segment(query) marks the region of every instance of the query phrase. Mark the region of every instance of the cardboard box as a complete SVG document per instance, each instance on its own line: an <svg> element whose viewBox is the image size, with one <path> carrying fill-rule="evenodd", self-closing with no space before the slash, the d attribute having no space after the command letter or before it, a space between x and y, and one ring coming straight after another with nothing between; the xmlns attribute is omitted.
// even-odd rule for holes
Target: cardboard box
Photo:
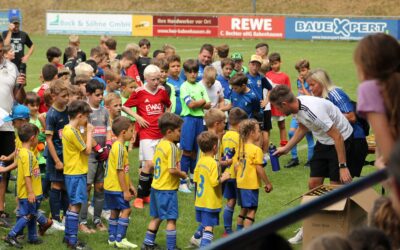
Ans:
<svg viewBox="0 0 400 250"><path fill-rule="evenodd" d="M368 215L372 210L375 200L380 197L371 187L349 198L340 201L317 212L303 221L303 249L315 238L329 232L335 232L346 235L354 228L367 224L368 220ZM325 193L340 187L341 186L329 185L321 185L321 186L304 194L302 200L302 204L317 198Z"/></svg>

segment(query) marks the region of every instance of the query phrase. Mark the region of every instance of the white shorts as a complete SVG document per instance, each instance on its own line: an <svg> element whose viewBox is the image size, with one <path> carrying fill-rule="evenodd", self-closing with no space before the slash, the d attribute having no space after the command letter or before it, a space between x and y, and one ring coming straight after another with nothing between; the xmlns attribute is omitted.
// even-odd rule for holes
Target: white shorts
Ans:
<svg viewBox="0 0 400 250"><path fill-rule="evenodd" d="M139 141L139 160L142 161L152 161L153 159L153 158L157 144L159 143L160 139L144 139Z"/></svg>
<svg viewBox="0 0 400 250"><path fill-rule="evenodd" d="M284 121L286 117L287 116L272 116L271 119L273 121L279 121L277 122L281 121Z"/></svg>

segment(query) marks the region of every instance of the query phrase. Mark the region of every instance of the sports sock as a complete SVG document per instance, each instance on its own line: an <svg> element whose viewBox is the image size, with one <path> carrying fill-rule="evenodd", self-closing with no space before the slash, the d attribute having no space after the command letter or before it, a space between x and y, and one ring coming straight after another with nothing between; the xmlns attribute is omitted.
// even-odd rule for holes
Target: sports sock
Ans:
<svg viewBox="0 0 400 250"><path fill-rule="evenodd" d="M79 222L79 214L68 210L66 214L67 218L66 216L65 229L66 237L69 241L69 244L74 246L75 245L77 244L77 238Z"/></svg>
<svg viewBox="0 0 400 250"><path fill-rule="evenodd" d="M52 218L55 220L61 221L60 217L61 201L61 190L55 189L52 188L50 191L50 196L49 201Z"/></svg>
<svg viewBox="0 0 400 250"><path fill-rule="evenodd" d="M194 238L199 239L203 236L203 232L204 228L200 223L194 235Z"/></svg>
<svg viewBox="0 0 400 250"><path fill-rule="evenodd" d="M93 220L95 221L99 219L101 219L101 214L103 209L104 203L104 192L98 192L94 191L94 213Z"/></svg>
<svg viewBox="0 0 400 250"><path fill-rule="evenodd" d="M126 233L129 223L129 218L119 218L117 228L117 233L116 240L117 242L121 242L122 239L125 238Z"/></svg>
<svg viewBox="0 0 400 250"><path fill-rule="evenodd" d="M62 190L61 193L61 208L59 208L63 210L63 214L65 215L66 214L68 210L69 204L68 194L66 190Z"/></svg>
<svg viewBox="0 0 400 250"><path fill-rule="evenodd" d="M177 237L176 239L177 234L176 230L166 230L166 235L167 249L170 250L174 250L176 247L176 241Z"/></svg>
<svg viewBox="0 0 400 250"><path fill-rule="evenodd" d="M145 191L150 189L150 185L149 182L151 174L146 174L148 173L141 172L139 176L139 180L138 191L137 198L143 199L143 197L145 197L146 192L148 191Z"/></svg>
<svg viewBox="0 0 400 250"><path fill-rule="evenodd" d="M156 232L153 232L149 230L147 230L146 233L144 241L144 244L149 246L153 246L155 241L156 236Z"/></svg>
<svg viewBox="0 0 400 250"><path fill-rule="evenodd" d="M148 174L148 180L149 181L145 182L145 188L143 190L143 197L148 197L150 195L150 191L153 178L153 174L149 173L151 174Z"/></svg>
<svg viewBox="0 0 400 250"><path fill-rule="evenodd" d="M37 218L36 219L39 225L44 225L46 224L48 220L42 213L38 213L37 216Z"/></svg>
<svg viewBox="0 0 400 250"><path fill-rule="evenodd" d="M29 220L26 216L23 216L19 218L14 226L11 230L8 235L11 237L16 237L17 233L22 231L25 226L26 226Z"/></svg>
<svg viewBox="0 0 400 250"><path fill-rule="evenodd" d="M223 215L225 231L226 233L231 234L232 232L232 219L234 211L233 208L232 208L227 205L226 205L224 209Z"/></svg>
<svg viewBox="0 0 400 250"><path fill-rule="evenodd" d="M201 241L200 246L200 248L210 245L212 241L214 236L213 233L213 232L208 231L204 231Z"/></svg>
<svg viewBox="0 0 400 250"><path fill-rule="evenodd" d="M113 218L115 219L110 218L109 221L109 231L108 229L109 235L109 241L113 242L113 241L117 240L116 239L118 224L118 218Z"/></svg>

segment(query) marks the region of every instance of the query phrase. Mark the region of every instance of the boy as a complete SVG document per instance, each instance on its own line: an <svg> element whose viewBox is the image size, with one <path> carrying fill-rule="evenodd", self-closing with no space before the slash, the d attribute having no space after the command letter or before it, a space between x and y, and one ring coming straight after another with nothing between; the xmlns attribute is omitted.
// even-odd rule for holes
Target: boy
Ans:
<svg viewBox="0 0 400 250"><path fill-rule="evenodd" d="M51 213L54 223L54 227L64 230L64 226L61 222L60 210L63 209L65 214L68 204L68 198L65 190L63 169L64 167L63 154L62 133L64 126L68 124L69 120L67 110L67 106L69 99L69 94L67 85L62 80L56 80L50 84L50 93L53 103L46 115L46 128L45 132L46 138L46 147L44 152L44 156L46 159L46 171L49 175L49 179L51 183L50 196L49 200Z"/></svg>
<svg viewBox="0 0 400 250"><path fill-rule="evenodd" d="M167 249L172 250L177 249L176 244L176 221L178 218L178 199L177 190L179 187L179 178L186 179L188 174L180 170L180 151L176 145L180 138L181 128L183 121L180 117L172 113L164 113L160 118L158 123L163 137L157 146L154 157L155 167L154 178L151 191L150 214L153 218L150 221L142 247L143 250L154 249L158 246L155 243L156 234L162 221L167 219L166 234Z"/></svg>
<svg viewBox="0 0 400 250"><path fill-rule="evenodd" d="M51 47L47 50L46 55L48 62L54 65L59 69L64 67L64 65L60 63L60 61L62 53L60 49L56 47Z"/></svg>
<svg viewBox="0 0 400 250"><path fill-rule="evenodd" d="M245 111L249 118L255 117L255 115L259 113L260 107L260 101L254 91L249 88L247 84L249 79L242 73L238 73L232 77L229 82L232 87L231 102L231 107L238 107Z"/></svg>
<svg viewBox="0 0 400 250"><path fill-rule="evenodd" d="M218 61L214 61L211 65L217 70L217 74L220 75L222 75L222 67L221 62L228 57L229 51L229 45L225 44L221 45L216 47L217 54L219 58L219 60Z"/></svg>
<svg viewBox="0 0 400 250"><path fill-rule="evenodd" d="M203 121L204 113L204 109L209 109L211 105L207 92L203 85L197 82L196 81L199 69L197 61L190 59L183 64L183 67L187 81L182 84L180 94L180 99L182 106L182 110L181 115L184 121L182 128L182 134L180 142L180 146L183 151L181 162L182 171L187 173L190 169L190 177L193 173L197 157L198 147L196 140L197 136L204 130ZM186 193L190 193L189 187L185 180L181 180L180 191Z"/></svg>
<svg viewBox="0 0 400 250"><path fill-rule="evenodd" d="M120 98L122 102L122 105L125 104L125 103L138 86L135 80L132 78L128 76L125 76L121 77L121 93ZM130 121L135 121L135 119L131 116L124 112L123 111L122 115L127 117L132 120ZM136 108L134 107L132 107L132 112L136 112Z"/></svg>
<svg viewBox="0 0 400 250"><path fill-rule="evenodd" d="M260 73L264 75L267 72L270 70L269 59L268 60L269 47L267 43L259 43L255 46L256 52L255 50L256 55L257 55L261 57L263 62L262 63L260 69Z"/></svg>
<svg viewBox="0 0 400 250"><path fill-rule="evenodd" d="M150 64L151 58L148 56L150 52L150 48L151 46L150 41L147 39L141 39L138 44L140 48L140 54L139 58L137 62L137 67L139 72L140 78L143 83L144 80L144 71L146 67Z"/></svg>
<svg viewBox="0 0 400 250"><path fill-rule="evenodd" d="M243 57L241 53L237 52L236 52L231 55L231 58L234 62L234 66L231 74L230 75L231 78L236 74L240 72L247 74L248 70L247 67L243 66Z"/></svg>
<svg viewBox="0 0 400 250"><path fill-rule="evenodd" d="M168 94L162 86L159 86L160 80L160 69L154 65L148 65L144 71L144 76L147 83L142 87L138 88L133 92L128 100L123 107L123 111L133 116L136 121L136 129L138 132L140 140L139 143L139 159L143 165L139 176L138 195L134 202L134 207L141 209L143 208L143 202L150 203L150 188L152 179L153 165L153 159L155 148L162 136L162 135L158 126L158 119L165 111L169 111L171 104ZM138 112L132 112L131 107L136 107Z"/></svg>
<svg viewBox="0 0 400 250"><path fill-rule="evenodd" d="M224 111L225 111L225 102L224 100L223 89L220 82L216 79L217 70L212 66L206 66L204 70L203 79L198 83L203 84L203 85L206 89L208 97L210 98L211 108L218 108Z"/></svg>
<svg viewBox="0 0 400 250"><path fill-rule="evenodd" d="M310 64L308 60L303 60L296 62L295 68L299 73L297 81L298 96L303 95L311 95L310 87L309 86L305 79L310 70ZM314 147L314 140L311 132L306 132L306 136L308 147L308 159L305 166L310 166L310 161L313 155ZM290 168L299 165L299 161L297 153L297 144L291 149L291 160L283 167ZM289 141L293 137L295 132L298 127L298 123L295 117L292 117L292 120L290 124L290 129L288 134L289 136Z"/></svg>
<svg viewBox="0 0 400 250"><path fill-rule="evenodd" d="M73 47L76 48L77 52L76 64L86 61L86 54L80 47L80 39L78 35L70 35L69 38L69 47ZM65 54L64 55L63 60L63 64L65 64L66 63L68 58L67 58Z"/></svg>
<svg viewBox="0 0 400 250"><path fill-rule="evenodd" d="M158 66L160 69L160 82L161 86L163 86L167 92L171 102L171 111L169 111L173 113L175 112L176 100L175 95L176 97L175 89L173 85L167 82L167 78L168 74L169 66L166 60L164 59L158 59L160 60L153 59L151 63L154 65Z"/></svg>
<svg viewBox="0 0 400 250"><path fill-rule="evenodd" d="M127 50L122 53L121 58L119 61L119 66L121 70L121 76L125 76L127 75L126 72L128 68L129 68L136 62L136 58L134 52L131 51L131 50Z"/></svg>
<svg viewBox="0 0 400 250"><path fill-rule="evenodd" d="M117 74L116 73L111 71L112 70L105 70L104 73L104 79L106 83L106 88L104 92L104 97L108 96L107 95L107 94L112 93L120 94L120 92L119 90L121 86L120 83L121 81L121 77Z"/></svg>
<svg viewBox="0 0 400 250"><path fill-rule="evenodd" d="M97 143L96 146L90 155L88 160L87 183L87 192L89 196L93 184L94 186L94 203L93 205L94 209L93 222L96 228L100 231L106 231L106 228L101 221L101 214L104 203L104 189L103 185L104 179L104 169L105 161L107 160L109 151L111 148L111 128L109 116L107 109L99 105L103 99L103 85L95 79L91 79L86 85L87 101L92 111L89 115L89 122L94 128L92 137L93 141ZM87 201L83 201L80 216L80 222L79 229L87 234L91 232L87 225L87 221L88 205Z"/></svg>
<svg viewBox="0 0 400 250"><path fill-rule="evenodd" d="M69 104L68 109L68 114L70 118L69 124L64 127L62 139L64 160L64 165L65 185L67 189L69 201L69 206L66 214L65 227L65 233L63 241L69 248L76 249L84 249L85 245L77 239L79 220L79 214L81 206L84 203L88 201L86 175L88 171L88 156L91 154L92 148L98 145L92 138L92 133L94 132L94 128L88 121L88 116L92 111L89 105L83 101L77 100Z"/></svg>
<svg viewBox="0 0 400 250"><path fill-rule="evenodd" d="M274 84L281 84L286 85L290 88L291 87L290 82L288 75L283 72L280 71L281 63L281 58L279 53L272 53L269 57L270 67L271 65L271 71L267 72L265 76L266 76L268 80ZM280 131L280 145L282 146L286 145L287 141L287 137L285 123L285 115L277 110L276 107L272 106L271 111L272 118L273 120L277 120L279 129Z"/></svg>
<svg viewBox="0 0 400 250"><path fill-rule="evenodd" d="M108 111L109 115L110 123L111 125L113 120L114 121L117 117L121 116L122 107L122 103L121 98L118 94L114 93L109 93L104 99L104 107L106 107Z"/></svg>
<svg viewBox="0 0 400 250"><path fill-rule="evenodd" d="M28 226L28 243L36 245L42 243L43 241L37 237L36 226L37 219L48 221L45 217L39 215L38 212L42 197L42 188L41 184L40 169L35 154L31 150L32 148L36 148L38 141L37 137L39 133L39 129L35 125L27 123L21 126L18 131L18 137L23 145L19 149L17 160L18 169L17 186L17 191L19 207L19 217L15 225L6 237L4 241L10 245L18 248L22 248L22 245L17 241L16 237L18 232L22 231L25 226Z"/></svg>
<svg viewBox="0 0 400 250"><path fill-rule="evenodd" d="M232 162L230 166L225 171L230 173L230 179L228 179L225 185L223 193L224 198L227 199L226 205L223 212L224 227L225 229L223 236L224 237L228 236L229 234L233 233L232 226L232 221L234 210L236 203L237 196L236 173L234 167L238 161L239 143L240 139L239 134L239 126L240 122L248 118L246 112L241 109L237 107L230 110L228 119L229 125L229 130L224 135L222 139L222 147L224 154L231 150L235 150L235 153L232 157Z"/></svg>
<svg viewBox="0 0 400 250"><path fill-rule="evenodd" d="M181 116L182 106L180 99L180 88L184 81L180 76L181 68L181 60L179 55L174 54L168 57L167 58L167 62L169 66L168 73L167 82L173 85L175 89L175 96L176 94L175 101L176 105L175 106L175 111L174 113Z"/></svg>
<svg viewBox="0 0 400 250"><path fill-rule="evenodd" d="M222 74L218 74L217 79L221 84L223 89L224 99L226 100L230 100L230 96L232 91L230 86L229 81L231 77L230 76L235 65L232 59L228 58L226 58L222 60L221 61Z"/></svg>
<svg viewBox="0 0 400 250"><path fill-rule="evenodd" d="M39 111L39 113L45 113L47 112L49 108L45 103L44 98L44 94L45 90L49 88L50 83L57 78L58 71L56 67L52 64L47 64L42 67L42 75L41 75L43 82L37 92L40 98Z"/></svg>
<svg viewBox="0 0 400 250"><path fill-rule="evenodd" d="M64 52L64 56L68 59L67 60L64 64L64 66L70 70L70 72L74 72L74 68L76 67L77 63L77 49L74 47L70 47L72 46L68 47L67 47Z"/></svg>
<svg viewBox="0 0 400 250"><path fill-rule="evenodd" d="M115 39L111 38L110 38L105 41L105 46L107 50L108 54L109 61L112 61L116 59L121 59L121 55L118 55L117 50L116 52L117 45L117 41Z"/></svg>
<svg viewBox="0 0 400 250"><path fill-rule="evenodd" d="M90 80L91 78L86 75L82 74L74 78L72 85L74 85L78 86L83 96L86 96L86 85ZM90 67L89 64L88 66Z"/></svg>
<svg viewBox="0 0 400 250"><path fill-rule="evenodd" d="M105 198L107 206L112 211L109 220L109 235L108 242L109 246L115 246L119 248L135 248L138 246L128 241L125 237L128 225L129 225L129 218L131 211L129 201L136 195L136 191L129 177L129 170L128 153L123 143L130 141L134 132L134 127L129 119L125 117L118 117L113 121L112 130L117 139L112 146L106 170L106 176L104 182L105 194Z"/></svg>
<svg viewBox="0 0 400 250"><path fill-rule="evenodd" d="M195 200L196 220L200 225L198 229L190 241L192 244L196 242L200 241L200 247L204 247L211 244L214 236L213 233L213 227L219 225L219 215L222 205L222 183L230 178L230 174L226 172L219 176L220 170L218 164L213 157L217 152L218 136L211 132L205 131L200 134L197 139L197 142L204 155L199 160L196 166L194 174L194 180L196 184L196 196Z"/></svg>

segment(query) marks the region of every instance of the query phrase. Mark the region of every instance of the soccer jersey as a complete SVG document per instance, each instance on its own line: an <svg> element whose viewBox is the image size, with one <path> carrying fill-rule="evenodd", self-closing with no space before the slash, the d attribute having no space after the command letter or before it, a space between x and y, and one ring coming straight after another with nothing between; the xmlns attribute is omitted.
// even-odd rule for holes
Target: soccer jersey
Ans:
<svg viewBox="0 0 400 250"><path fill-rule="evenodd" d="M32 189L36 197L42 195L42 186L41 181L40 170L38 162L33 152L25 148L20 148L17 158L18 171L17 182L17 195L19 199L24 199L28 198L28 194L26 186L26 182L25 177L31 177Z"/></svg>
<svg viewBox="0 0 400 250"><path fill-rule="evenodd" d="M196 78L196 82L198 82L202 80L204 74L204 70L206 66L209 66L207 65L202 65L197 59L197 63L199 67L198 73ZM185 74L184 69L183 68L180 73L180 76L178 77L182 78L185 82L187 79L187 78Z"/></svg>
<svg viewBox="0 0 400 250"><path fill-rule="evenodd" d="M248 86L251 90L252 89L259 99L259 100L263 100L263 90L266 89L269 91L272 90L272 86L266 78L260 74L258 74L255 76L254 76L249 73L245 75L248 79Z"/></svg>
<svg viewBox="0 0 400 250"><path fill-rule="evenodd" d="M49 88L49 85L47 83L43 83L39 88L37 92L37 93L40 98L39 108L38 112L40 113L44 113L48 112L48 108L45 102L44 98L44 94L45 90Z"/></svg>
<svg viewBox="0 0 400 250"><path fill-rule="evenodd" d="M184 81L183 79L179 77L176 79L173 78L169 76L167 78L167 82L173 85L175 89L175 99L176 103L175 114L180 115L182 110L182 105L180 99L180 91L181 85L182 85Z"/></svg>
<svg viewBox="0 0 400 250"><path fill-rule="evenodd" d="M196 101L202 99L203 99L207 102L210 102L207 92L203 84L202 84L198 82L194 83L190 83L186 81L182 85L180 91L180 100L182 105L182 109L181 116L186 116L203 117L204 115L204 111L202 107L190 109L187 105L192 101Z"/></svg>
<svg viewBox="0 0 400 250"><path fill-rule="evenodd" d="M235 149L235 154L232 158L232 163L230 167L225 170L230 173L231 179L236 179L236 173L234 169L234 167L238 161L239 141L239 132L230 130L225 133L222 139L222 144L223 154L226 155L226 153L230 150Z"/></svg>
<svg viewBox="0 0 400 250"><path fill-rule="evenodd" d="M220 82L223 89L224 99L228 99L229 101L231 94L232 90L230 85L229 82L229 78L226 78L222 75L218 75L217 78L218 81Z"/></svg>
<svg viewBox="0 0 400 250"><path fill-rule="evenodd" d="M274 84L278 84L287 85L290 89L291 87L290 80L287 74L280 72L268 71L265 76ZM272 116L286 116L272 105L271 112Z"/></svg>
<svg viewBox="0 0 400 250"><path fill-rule="evenodd" d="M217 108L219 103L220 98L224 99L223 89L221 84L217 79L212 86L208 88L208 87L204 85L203 80L198 83L203 84L206 90L211 103L211 108Z"/></svg>
<svg viewBox="0 0 400 250"><path fill-rule="evenodd" d="M128 114L124 112L121 112L121 115L125 117L128 117L133 123L135 120L135 118ZM127 98L126 98L121 95L121 97L122 105L126 104L124 103L129 99ZM136 107L132 107L131 110L134 112L136 112Z"/></svg>
<svg viewBox="0 0 400 250"><path fill-rule="evenodd" d="M159 190L177 190L179 186L180 178L176 176L169 173L169 169L176 169L181 157L181 153L177 146L174 143L164 139L162 139L158 144L156 148L153 160L154 164L155 164L154 169L154 175L152 184L152 188Z"/></svg>
<svg viewBox="0 0 400 250"><path fill-rule="evenodd" d="M129 178L129 168L128 153L123 143L117 141L113 143L109 156L107 167L105 172L104 187L105 191L118 192L122 192L118 176L118 170L123 171L124 175L124 178L126 186L129 186L130 181Z"/></svg>
<svg viewBox="0 0 400 250"><path fill-rule="evenodd" d="M306 95L306 94L303 89L302 84L298 78L297 80L298 96L302 95ZM308 83L304 80L304 83L303 84L305 89L310 93L311 93L311 91Z"/></svg>
<svg viewBox="0 0 400 250"><path fill-rule="evenodd" d="M89 114L89 123L93 125L94 129L93 130L93 137L98 144L102 147L105 147L107 132L111 130L111 126L110 121L109 114L106 108L101 106L98 108L93 108L92 106L92 113ZM94 159L96 154L97 153L93 152L90 155L91 158Z"/></svg>
<svg viewBox="0 0 400 250"><path fill-rule="evenodd" d="M68 124L69 123L69 119L67 111L67 109L63 110L57 110L53 105L48 111L46 115L46 127L45 134L48 135L52 135L52 140L56 151L58 155L61 155L63 146L62 143L62 134L64 126ZM44 153L46 157L51 157L49 152L48 151L48 147L46 147L45 152L46 153Z"/></svg>
<svg viewBox="0 0 400 250"><path fill-rule="evenodd" d="M193 180L197 183L196 190L196 195L195 204L196 210L200 210L204 211L215 212L220 211L222 204L222 187L219 181L219 177L220 173L218 165L214 158L208 156L204 156L199 159L194 172L194 176Z"/></svg>
<svg viewBox="0 0 400 250"><path fill-rule="evenodd" d="M254 116L254 112L258 112L260 109L260 100L254 92L254 91L250 89L247 93L238 93L234 91L232 91L231 99L232 107L238 107L242 109L248 114L249 118L253 118Z"/></svg>
<svg viewBox="0 0 400 250"><path fill-rule="evenodd" d="M243 189L259 189L260 185L260 180L257 174L256 169L256 165L263 165L263 154L262 149L257 146L253 144L245 144L244 149L244 153L245 155L243 160L239 161L239 166L236 177L237 183L237 187ZM241 152L238 153L241 154Z"/></svg>
<svg viewBox="0 0 400 250"><path fill-rule="evenodd" d="M68 124L64 127L62 140L63 146L64 168L64 175L78 175L87 174L88 170L88 156L83 152L86 148L86 144L82 135L80 131Z"/></svg>
<svg viewBox="0 0 400 250"><path fill-rule="evenodd" d="M137 88L131 95L129 99L125 102L124 106L129 107L137 107L137 114L149 123L149 126L146 128L141 128L137 122L136 124L136 128L139 132L139 136L140 140L145 139L159 139L163 137L158 126L158 120L160 116L164 113L166 107L169 107L171 104L168 94L162 86L160 86L152 93L144 87Z"/></svg>

